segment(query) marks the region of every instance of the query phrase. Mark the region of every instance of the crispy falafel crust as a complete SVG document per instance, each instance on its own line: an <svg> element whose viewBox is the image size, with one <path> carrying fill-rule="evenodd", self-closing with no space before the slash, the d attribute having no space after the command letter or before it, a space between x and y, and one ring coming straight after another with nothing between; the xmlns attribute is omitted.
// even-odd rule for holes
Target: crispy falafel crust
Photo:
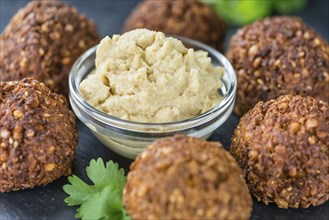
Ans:
<svg viewBox="0 0 329 220"><path fill-rule="evenodd" d="M59 0L43 1L36 0L30 2L15 15L11 20L8 25L0 36L1 51L0 56L0 81L19 80L26 77L31 76L42 82L53 91L68 96L68 76L70 68L77 58L85 51L91 47L99 43L100 39L95 24L84 16L78 13L76 9Z"/></svg>
<svg viewBox="0 0 329 220"><path fill-rule="evenodd" d="M242 115L255 106L258 101L266 101L284 95L293 95L312 96L324 101L329 102L329 44L316 32L299 18L284 16L267 18L257 21L240 29L232 38L230 45L226 54L236 71L238 80L237 101L234 111L237 115Z"/></svg>
<svg viewBox="0 0 329 220"><path fill-rule="evenodd" d="M305 208L322 204L329 199L329 104L311 97L291 96L287 95L265 102L259 102L255 107L242 117L238 126L233 135L231 149L231 153L235 157L244 173L249 188L255 197L266 204L274 202L281 208L296 208L300 207Z"/></svg>
<svg viewBox="0 0 329 220"><path fill-rule="evenodd" d="M201 41L223 52L225 39L227 31L227 25L216 13L211 7L197 0L160 1L147 0L141 2L127 19L124 28L124 32L139 28L146 28L151 30L165 32L163 33L187 37Z"/></svg>
<svg viewBox="0 0 329 220"><path fill-rule="evenodd" d="M124 192L123 200L128 213L134 219L249 219L252 208L252 200L239 168L232 156L217 142L209 142L186 136L181 135L172 137L161 139L150 145L135 161L131 166L131 170L128 174L127 183Z"/></svg>
<svg viewBox="0 0 329 220"><path fill-rule="evenodd" d="M0 82L0 192L4 192L28 188L46 184L51 182L63 175L67 175L71 174L71 169L75 155L78 137L74 113L69 110L64 96L53 93L43 84L32 78L26 78L20 81Z"/></svg>

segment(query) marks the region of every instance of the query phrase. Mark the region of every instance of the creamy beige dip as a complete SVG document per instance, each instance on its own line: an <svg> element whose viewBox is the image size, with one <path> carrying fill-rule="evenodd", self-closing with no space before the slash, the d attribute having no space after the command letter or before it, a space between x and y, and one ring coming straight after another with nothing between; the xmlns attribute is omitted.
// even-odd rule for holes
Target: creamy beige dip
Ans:
<svg viewBox="0 0 329 220"><path fill-rule="evenodd" d="M222 67L211 65L211 59L205 51L196 51L185 47L181 41L171 37L166 37L163 33L142 29L137 29L121 35L115 35L111 38L105 37L98 46L96 54L96 69L94 74L90 74L86 79L82 81L79 88L82 96L92 105L101 111L113 116L131 121L157 123L178 121L188 119L196 116L209 110L219 103L221 99L218 90L222 85L221 80L224 71Z"/></svg>

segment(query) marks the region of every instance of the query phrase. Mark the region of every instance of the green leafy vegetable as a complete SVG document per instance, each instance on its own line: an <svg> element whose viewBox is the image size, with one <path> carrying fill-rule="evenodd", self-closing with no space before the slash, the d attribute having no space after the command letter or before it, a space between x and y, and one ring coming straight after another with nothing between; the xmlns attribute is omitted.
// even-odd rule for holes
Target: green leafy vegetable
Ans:
<svg viewBox="0 0 329 220"><path fill-rule="evenodd" d="M99 158L97 161L92 160L86 170L88 176L93 183L93 185L88 185L78 177L73 175L74 176L68 178L70 184L65 185L63 188L65 192L70 195L64 201L70 206L80 205L80 207L77 211L76 218L87 219L100 219L123 220L128 220L130 219L125 210L121 199L123 190L126 180L123 168L119 169L118 165L112 161L109 161L105 166L103 160Z"/></svg>
<svg viewBox="0 0 329 220"><path fill-rule="evenodd" d="M217 12L223 18L230 23L237 25L243 25L251 22L257 19L265 17L270 15L274 11L281 13L290 13L302 9L306 4L308 0L203 0L212 6Z"/></svg>
<svg viewBox="0 0 329 220"><path fill-rule="evenodd" d="M100 193L96 193L91 199L82 204L76 217L84 219L107 219L116 220L114 219L126 220L131 219L127 215L124 208L121 200L120 193L114 190L109 186L103 189Z"/></svg>

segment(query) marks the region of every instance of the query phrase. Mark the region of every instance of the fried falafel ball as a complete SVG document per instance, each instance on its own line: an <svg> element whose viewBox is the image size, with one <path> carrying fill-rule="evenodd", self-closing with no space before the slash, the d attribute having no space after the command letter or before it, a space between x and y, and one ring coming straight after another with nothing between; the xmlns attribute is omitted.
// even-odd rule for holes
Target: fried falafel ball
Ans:
<svg viewBox="0 0 329 220"><path fill-rule="evenodd" d="M48 87L55 92L63 94L67 97L68 93L68 76L70 68L74 62L84 51L97 44L100 40L95 24L84 16L78 13L76 9L59 0L45 1L36 0L29 3L14 16L0 36L1 51L0 56L0 81L19 80L31 76L42 82Z"/></svg>
<svg viewBox="0 0 329 220"><path fill-rule="evenodd" d="M317 33L300 19L293 17L281 16L279 17L266 18L262 20L246 26L241 29L233 36L227 52L227 57L231 62L236 71L238 80L237 101L234 111L237 115L242 115L255 106L258 101L266 101L284 95L294 95L311 96L327 102L329 101L329 44Z"/></svg>
<svg viewBox="0 0 329 220"><path fill-rule="evenodd" d="M244 173L245 178L252 194L260 201L266 204L274 202L281 208L297 208L299 207L306 208L311 205L316 206L321 204L328 200L329 196L329 123L329 103L310 97L293 96L287 95L265 102L260 102L251 110L243 116L232 138L231 153L235 157Z"/></svg>
<svg viewBox="0 0 329 220"><path fill-rule="evenodd" d="M224 47L224 43L227 31L227 25L216 13L211 7L197 0L180 0L174 1L166 0L162 1L152 0L146 0L141 2L127 19L123 31L126 32L134 29L145 28L156 31L160 31L169 34L188 37L205 43L213 47L222 52Z"/></svg>
<svg viewBox="0 0 329 220"><path fill-rule="evenodd" d="M136 159L131 166L131 170L128 174L127 181L124 191L123 200L128 214L134 219L249 219L252 208L252 201L248 189L241 172L236 162L230 154L224 149L220 143L203 141L196 138L179 135L158 140L152 144L139 156Z"/></svg>
<svg viewBox="0 0 329 220"><path fill-rule="evenodd" d="M74 114L69 109L65 97L52 92L44 84L39 82L33 78L26 78L20 81L0 82L0 192L5 192L22 189L31 188L41 185L45 185L64 175L70 175L78 140L78 136Z"/></svg>

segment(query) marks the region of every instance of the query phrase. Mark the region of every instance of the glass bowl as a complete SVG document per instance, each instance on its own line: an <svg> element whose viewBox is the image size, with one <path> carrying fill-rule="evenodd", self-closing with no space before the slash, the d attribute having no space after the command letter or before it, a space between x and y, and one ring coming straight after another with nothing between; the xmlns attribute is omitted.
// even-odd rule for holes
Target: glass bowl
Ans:
<svg viewBox="0 0 329 220"><path fill-rule="evenodd" d="M125 157L133 159L148 145L155 140L161 138L174 135L180 133L199 138L206 139L218 128L225 122L232 112L234 106L236 94L237 82L236 76L233 68L227 59L221 53L210 47L200 42L183 37L174 36L190 47L192 47L196 50L200 49L208 52L209 57L211 57L213 65L218 65L224 67L225 71L222 79L223 85L218 92L223 98L215 107L204 113L192 118L182 121L166 123L142 123L129 121L114 117L98 110L88 103L81 95L78 88L80 83L88 74L94 70L97 46L90 49L80 56L71 69L69 77L69 88L70 92L69 97L72 108L77 116L93 133L103 144L115 152Z"/></svg>

